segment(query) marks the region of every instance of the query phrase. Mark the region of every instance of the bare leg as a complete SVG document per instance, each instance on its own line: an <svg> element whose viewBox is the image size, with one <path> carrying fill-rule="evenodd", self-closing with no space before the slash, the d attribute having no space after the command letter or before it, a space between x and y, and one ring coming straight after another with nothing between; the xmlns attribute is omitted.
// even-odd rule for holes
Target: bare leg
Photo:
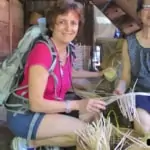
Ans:
<svg viewBox="0 0 150 150"><path fill-rule="evenodd" d="M87 113L83 114L80 114L79 119L87 123L91 123L93 121L101 119L100 118L100 114L96 113Z"/></svg>
<svg viewBox="0 0 150 150"><path fill-rule="evenodd" d="M76 135L74 134L70 135L72 134L68 135L66 135L57 137L53 137L48 139L39 140L31 141L31 142L30 146L31 145L34 147L39 147L44 145L45 146L52 146L65 147L76 146L76 150L83 150L79 148L76 143Z"/></svg>
<svg viewBox="0 0 150 150"><path fill-rule="evenodd" d="M46 139L42 139L38 140L38 139L34 141L31 141L31 145L35 146L33 147L47 146L51 146L66 147L75 146L76 144L76 135L74 134L69 134L71 135L66 135L57 137L53 137Z"/></svg>
<svg viewBox="0 0 150 150"><path fill-rule="evenodd" d="M31 141L31 145L33 145L36 147L48 145L49 146L67 146L75 146L76 144L76 136L75 131L78 130L83 129L85 125L85 123L76 118L70 117L65 115L55 114L48 114L46 115L45 115L39 127L37 132L36 139L35 141Z"/></svg>
<svg viewBox="0 0 150 150"><path fill-rule="evenodd" d="M63 147L76 146L76 136L75 132L76 130L80 130L84 128L85 124L84 122L90 122L96 119L96 117L100 117L99 116L98 114L84 112L82 111L80 118L80 120L76 118L58 114L47 114L43 119L38 129L35 141L31 141L31 144L29 145L32 145L36 147L45 146L56 146ZM78 148L77 148L78 150L80 149Z"/></svg>

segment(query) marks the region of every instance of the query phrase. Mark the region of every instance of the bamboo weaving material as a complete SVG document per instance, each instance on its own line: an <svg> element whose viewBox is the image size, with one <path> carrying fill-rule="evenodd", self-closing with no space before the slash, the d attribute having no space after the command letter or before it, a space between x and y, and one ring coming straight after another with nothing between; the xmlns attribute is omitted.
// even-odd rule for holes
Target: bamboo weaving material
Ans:
<svg viewBox="0 0 150 150"><path fill-rule="evenodd" d="M87 92L79 90L76 90L77 95L78 95L82 98L88 98L86 99L93 98L94 98L105 101L107 106L108 105L109 105L116 101L117 101L118 105L123 116L129 119L129 121L133 121L134 119L138 121L140 123L136 109L136 95L150 96L150 94L141 92L134 92L128 93L121 95L114 95L106 97L101 97L97 94L93 92Z"/></svg>
<svg viewBox="0 0 150 150"><path fill-rule="evenodd" d="M92 123L93 124L87 124L87 125L83 130L79 131L76 132L76 133L78 137L78 143L79 147L83 150L123 150L125 149L125 145L127 145L126 150L128 150L128 147L132 146L130 145L135 145L142 148L149 148L146 144L146 143L141 140L140 140L133 136L133 130L131 130L127 129L123 131L123 130L117 128L111 124L110 119L108 119L106 120L102 114L100 120L97 121ZM116 143L114 143L112 144L111 142L114 137L115 136L120 140Z"/></svg>

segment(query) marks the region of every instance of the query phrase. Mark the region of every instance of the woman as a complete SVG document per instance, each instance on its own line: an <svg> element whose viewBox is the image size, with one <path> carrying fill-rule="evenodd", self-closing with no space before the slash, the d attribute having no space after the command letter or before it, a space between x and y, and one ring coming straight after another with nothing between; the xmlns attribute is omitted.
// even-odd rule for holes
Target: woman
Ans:
<svg viewBox="0 0 150 150"><path fill-rule="evenodd" d="M30 110L27 114L16 114L15 116L13 112L8 112L8 125L11 130L15 135L26 139L30 124L33 117L36 112L40 113L40 116L36 122L34 126L32 135L31 139L32 138L27 147L26 140L14 138L12 146L14 150L32 150L37 147L42 146L49 145L52 143L57 146L74 146L76 142L76 137L73 131L84 128L85 123L77 118L69 116L69 112L74 111L90 112L92 115L100 112L100 111L105 109L105 103L99 100L93 99L86 99L66 101L64 99L65 94L71 86L71 77L97 77L103 75L100 73L93 73L86 71L82 71L78 72L73 70L69 55L69 53L66 49L68 45L76 36L78 32L79 27L82 22L82 15L83 9L79 3L72 1L63 0L59 0L54 6L51 11L47 15L47 20L49 25L49 29L52 31L52 35L49 40L51 40L55 46L55 50L57 53L57 63L54 72L57 76L58 79L57 92L59 99L55 99L54 94L54 83L53 78L49 76L48 69L50 67L52 59L49 53L48 47L44 44L40 43L37 43L29 55L26 62L24 73L24 78L21 85L28 85L28 94L24 95L29 99ZM23 91L21 90L16 92L19 96ZM61 140L63 136L64 141Z"/></svg>
<svg viewBox="0 0 150 150"><path fill-rule="evenodd" d="M123 67L121 80L116 88L115 93L118 94L123 94L130 84L133 87L131 88L135 87L133 90L137 92L150 92L150 1L148 0L144 0L146 1L139 0L138 3L138 8L137 10L143 24L143 28L138 32L134 34L127 36L127 40L125 40L123 45L122 54ZM139 130L143 130L142 132L146 133L149 132L150 134L150 96L136 96L136 103L137 111L139 115L140 123L143 126L139 126L135 120L135 129Z"/></svg>

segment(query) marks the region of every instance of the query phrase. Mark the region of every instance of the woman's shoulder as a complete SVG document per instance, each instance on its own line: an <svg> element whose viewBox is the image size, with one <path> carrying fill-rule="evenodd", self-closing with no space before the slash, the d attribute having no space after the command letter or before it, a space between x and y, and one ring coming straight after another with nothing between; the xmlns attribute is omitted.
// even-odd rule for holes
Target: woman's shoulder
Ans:
<svg viewBox="0 0 150 150"><path fill-rule="evenodd" d="M42 54L47 53L49 52L49 48L46 44L41 42L37 42L34 46L31 51L31 53L35 53L38 54L38 53L42 55Z"/></svg>
<svg viewBox="0 0 150 150"><path fill-rule="evenodd" d="M44 58L47 59L51 59L52 57L51 58L52 52L52 51L48 45L44 42L37 42L32 49L30 53L30 57L42 57L44 60Z"/></svg>
<svg viewBox="0 0 150 150"><path fill-rule="evenodd" d="M126 38L127 42L129 40L131 40L136 38L136 33L134 33L127 35Z"/></svg>
<svg viewBox="0 0 150 150"><path fill-rule="evenodd" d="M46 44L42 43L38 42L40 43L36 43L34 47L32 49L29 55L27 60L28 64L32 65L39 64L43 66L43 65L46 66L47 69L50 65L52 61L52 56L50 52L50 50L48 46Z"/></svg>

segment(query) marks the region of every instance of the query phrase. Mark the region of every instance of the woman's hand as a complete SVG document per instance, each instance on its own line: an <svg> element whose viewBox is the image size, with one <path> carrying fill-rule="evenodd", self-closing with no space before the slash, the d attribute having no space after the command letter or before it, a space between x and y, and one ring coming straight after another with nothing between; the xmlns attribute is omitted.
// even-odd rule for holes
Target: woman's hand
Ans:
<svg viewBox="0 0 150 150"><path fill-rule="evenodd" d="M120 80L116 88L113 93L113 94L118 95L120 95L124 94L127 88L127 84L126 81L122 80Z"/></svg>
<svg viewBox="0 0 150 150"><path fill-rule="evenodd" d="M84 112L88 112L99 113L101 111L106 109L106 105L104 101L100 100L100 98L96 98L92 99L83 99L78 101L79 109L79 111Z"/></svg>
<svg viewBox="0 0 150 150"><path fill-rule="evenodd" d="M113 91L113 94L116 95L120 95L125 94L119 90L118 91L117 89Z"/></svg>

